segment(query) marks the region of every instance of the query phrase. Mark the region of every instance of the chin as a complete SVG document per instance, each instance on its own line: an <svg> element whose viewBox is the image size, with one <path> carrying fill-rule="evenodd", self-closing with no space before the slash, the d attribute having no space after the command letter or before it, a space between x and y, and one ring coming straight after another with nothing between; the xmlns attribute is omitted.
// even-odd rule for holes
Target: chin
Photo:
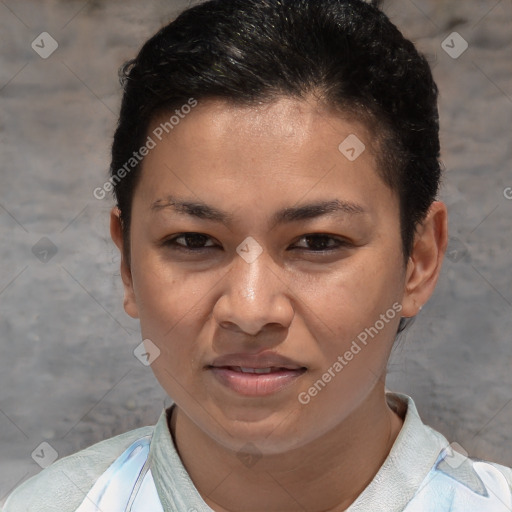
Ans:
<svg viewBox="0 0 512 512"><path fill-rule="evenodd" d="M238 451L245 443L254 444L259 451L268 455L281 453L299 447L308 442L299 435L298 425L303 425L300 417L300 411L280 410L250 407L241 408L235 407L229 407L221 411L217 410L214 417L216 421L208 421L205 430L210 432L210 436L216 439L221 444L234 451ZM214 434L210 429L213 425L219 425ZM311 428L318 430L313 423ZM311 438L315 437L312 433Z"/></svg>

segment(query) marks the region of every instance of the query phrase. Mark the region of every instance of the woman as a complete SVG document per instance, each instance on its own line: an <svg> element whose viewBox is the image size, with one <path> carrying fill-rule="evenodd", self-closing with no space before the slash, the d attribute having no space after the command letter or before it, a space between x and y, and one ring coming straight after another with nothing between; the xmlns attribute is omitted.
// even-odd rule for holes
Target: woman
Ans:
<svg viewBox="0 0 512 512"><path fill-rule="evenodd" d="M446 205L436 200L440 180L437 89L427 62L378 8L360 0L212 0L189 9L147 41L136 58L122 67L123 101L113 144L110 181L117 202L111 213L111 236L120 251L125 311L140 320L145 358L174 404L162 413L157 425L125 433L60 460L18 488L6 503L5 512L24 511L309 511L512 511L512 471L502 466L468 458L420 419L412 398L385 390L386 365L396 336L429 299L437 283L447 242Z"/></svg>

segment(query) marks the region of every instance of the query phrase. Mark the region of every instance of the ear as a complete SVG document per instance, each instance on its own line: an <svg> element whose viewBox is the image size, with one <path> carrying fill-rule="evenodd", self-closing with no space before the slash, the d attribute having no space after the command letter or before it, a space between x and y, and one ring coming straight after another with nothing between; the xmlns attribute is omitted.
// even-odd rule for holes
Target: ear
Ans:
<svg viewBox="0 0 512 512"><path fill-rule="evenodd" d="M424 304L429 300L435 288L441 270L442 264L448 241L447 210L444 203L435 200L431 206L424 221L418 227L415 237L412 252L407 265L405 285L401 315L405 317L411 317L416 315Z"/></svg>
<svg viewBox="0 0 512 512"><path fill-rule="evenodd" d="M117 206L114 206L111 211L110 218L110 231L112 239L120 251L121 259L120 269L124 290L124 308L127 314L133 318L139 318L138 309L136 303L132 277L130 268L125 259L123 249L124 243L122 233L122 227L120 215L120 211Z"/></svg>

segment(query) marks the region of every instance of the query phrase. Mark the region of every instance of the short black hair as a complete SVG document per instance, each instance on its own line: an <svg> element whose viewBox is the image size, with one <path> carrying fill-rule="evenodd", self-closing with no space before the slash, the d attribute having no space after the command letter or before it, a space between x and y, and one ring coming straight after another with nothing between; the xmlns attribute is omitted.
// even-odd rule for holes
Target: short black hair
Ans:
<svg viewBox="0 0 512 512"><path fill-rule="evenodd" d="M132 199L140 174L140 163L120 180L118 172L145 142L150 122L163 113L185 104L192 98L196 100L217 98L244 105L273 101L283 97L302 99L311 93L327 106L355 116L366 123L376 136L378 173L399 198L401 235L405 263L410 256L417 226L425 217L438 192L441 174L437 101L438 91L427 60L387 17L377 4L360 0L210 0L184 10L174 21L162 28L144 44L137 56L123 65L119 72L124 91L119 119L112 146L111 181L115 178L114 193L121 216L126 259L130 265L129 242Z"/></svg>

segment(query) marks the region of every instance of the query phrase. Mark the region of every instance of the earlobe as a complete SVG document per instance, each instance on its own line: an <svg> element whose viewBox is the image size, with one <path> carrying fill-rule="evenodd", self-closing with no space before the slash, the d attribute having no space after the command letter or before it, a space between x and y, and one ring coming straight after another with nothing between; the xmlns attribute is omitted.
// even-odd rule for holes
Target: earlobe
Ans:
<svg viewBox="0 0 512 512"><path fill-rule="evenodd" d="M131 270L125 259L123 250L124 244L120 214L121 213L117 206L114 206L111 211L110 218L110 233L113 241L119 250L121 258L120 271L124 289L124 300L123 304L126 312L131 318L139 318L137 305L136 303Z"/></svg>
<svg viewBox="0 0 512 512"><path fill-rule="evenodd" d="M435 201L431 206L425 219L417 230L411 255L408 261L403 302L402 316L407 317L415 316L432 295L441 271L442 263L448 240L447 217L447 209L443 202Z"/></svg>

